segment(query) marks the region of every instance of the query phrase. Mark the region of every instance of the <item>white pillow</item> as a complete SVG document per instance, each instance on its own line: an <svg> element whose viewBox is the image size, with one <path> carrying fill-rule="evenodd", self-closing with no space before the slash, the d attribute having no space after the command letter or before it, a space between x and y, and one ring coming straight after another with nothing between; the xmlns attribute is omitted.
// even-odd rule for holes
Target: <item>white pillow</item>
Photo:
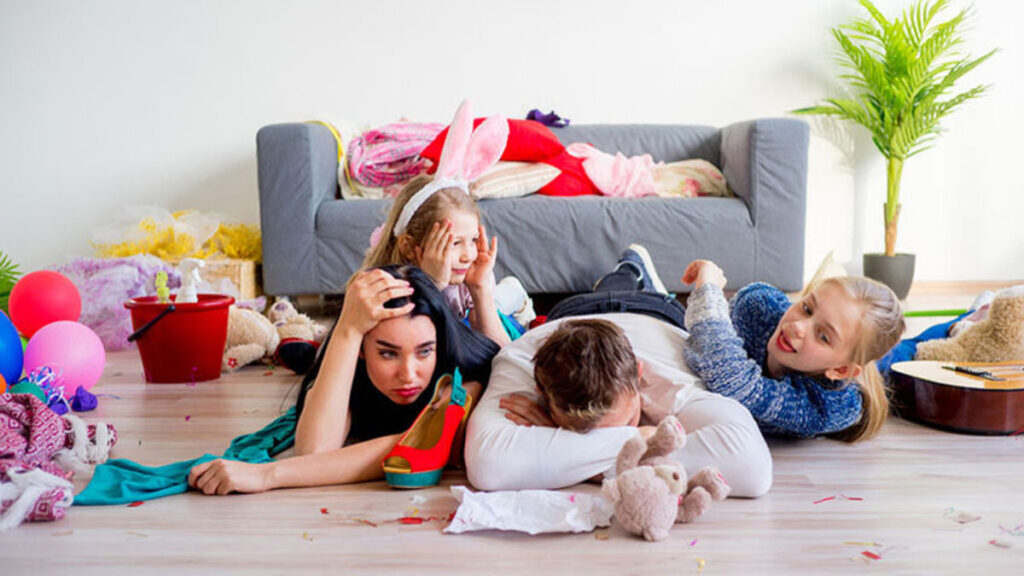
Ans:
<svg viewBox="0 0 1024 576"><path fill-rule="evenodd" d="M561 171L557 168L544 163L537 163L501 161L489 169L476 180L470 184L470 195L477 199L519 197L534 193L552 181L560 175Z"/></svg>

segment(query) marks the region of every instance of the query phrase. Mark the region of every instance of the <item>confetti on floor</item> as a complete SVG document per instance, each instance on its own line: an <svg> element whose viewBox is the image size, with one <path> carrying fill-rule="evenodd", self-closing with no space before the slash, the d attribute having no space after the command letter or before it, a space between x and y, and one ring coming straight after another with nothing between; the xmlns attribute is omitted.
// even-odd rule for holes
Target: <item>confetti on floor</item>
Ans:
<svg viewBox="0 0 1024 576"><path fill-rule="evenodd" d="M697 568L698 574L702 573L703 570L706 564L706 560L703 558L696 558L695 561L697 564Z"/></svg>
<svg viewBox="0 0 1024 576"><path fill-rule="evenodd" d="M883 557L873 552L864 550L866 551L861 551L861 555L870 559L875 560L881 560L882 558Z"/></svg>
<svg viewBox="0 0 1024 576"><path fill-rule="evenodd" d="M698 541L698 539L693 539L688 545L692 547L695 546Z"/></svg>
<svg viewBox="0 0 1024 576"><path fill-rule="evenodd" d="M988 542L989 544L999 548L1008 549L1013 547L1013 544L1003 540L993 539Z"/></svg>
<svg viewBox="0 0 1024 576"><path fill-rule="evenodd" d="M605 541L609 539L610 535L610 531L606 528L601 528L603 529L598 529L594 531L594 536L596 540Z"/></svg>
<svg viewBox="0 0 1024 576"><path fill-rule="evenodd" d="M947 508L944 512L943 516L948 519L956 522L960 524L967 524L981 519L982 517L962 511L958 511L953 508Z"/></svg>
<svg viewBox="0 0 1024 576"><path fill-rule="evenodd" d="M105 393L101 393L103 394L98 394L95 396L100 397L108 397L116 400L120 400L123 398L115 394Z"/></svg>
<svg viewBox="0 0 1024 576"><path fill-rule="evenodd" d="M324 507L325 508L320 508L320 513L324 515L326 515L329 513L328 508Z"/></svg>
<svg viewBox="0 0 1024 576"><path fill-rule="evenodd" d="M309 541L313 541L315 539L311 536L310 536L308 532L303 532L302 537L305 540Z"/></svg>
<svg viewBox="0 0 1024 576"><path fill-rule="evenodd" d="M185 419L186 422L190 421L191 417L191 415L186 415L184 419Z"/></svg>
<svg viewBox="0 0 1024 576"><path fill-rule="evenodd" d="M126 507L130 507L135 508L133 507L138 507L144 504L144 501L135 501L126 505Z"/></svg>
<svg viewBox="0 0 1024 576"><path fill-rule="evenodd" d="M812 503L816 505L828 501L836 500L855 501L861 501L864 499L861 497L850 497L840 493L839 494L827 497L825 497Z"/></svg>
<svg viewBox="0 0 1024 576"><path fill-rule="evenodd" d="M1003 532L1012 536L1024 536L1024 523L1022 523L1011 529L1009 529L1000 524L999 529Z"/></svg>

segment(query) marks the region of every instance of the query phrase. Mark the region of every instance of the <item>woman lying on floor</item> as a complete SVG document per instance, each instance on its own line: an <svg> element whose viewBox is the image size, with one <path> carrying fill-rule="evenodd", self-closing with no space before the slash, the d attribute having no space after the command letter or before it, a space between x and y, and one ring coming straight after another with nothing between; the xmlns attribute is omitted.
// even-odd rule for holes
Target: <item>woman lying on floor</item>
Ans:
<svg viewBox="0 0 1024 576"><path fill-rule="evenodd" d="M297 403L299 418L295 435L295 457L259 464L219 459L194 466L188 476L189 485L208 494L227 494L233 492L259 492L278 488L335 485L383 478L382 460L392 465L389 482L412 486L438 478L449 451L441 462L425 466L422 457L436 460L437 454L420 451L418 462L406 462L399 442L421 414L451 429L451 408L459 396L457 379L437 392L438 402L430 402L435 395L434 384L444 375L459 372L466 378L465 391L471 399L478 398L489 375L491 361L500 348L456 319L432 279L416 267L390 266L357 273L349 284L341 314L321 355L304 381ZM447 402L441 395L453 398L447 409L433 415L430 408Z"/></svg>

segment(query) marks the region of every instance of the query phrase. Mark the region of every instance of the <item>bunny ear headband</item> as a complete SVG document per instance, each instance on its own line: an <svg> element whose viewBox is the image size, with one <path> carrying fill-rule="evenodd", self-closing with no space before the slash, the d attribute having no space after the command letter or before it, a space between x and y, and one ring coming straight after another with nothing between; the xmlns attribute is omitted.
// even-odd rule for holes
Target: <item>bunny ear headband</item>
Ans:
<svg viewBox="0 0 1024 576"><path fill-rule="evenodd" d="M440 158L435 178L410 198L403 208L392 231L395 238L404 233L413 215L436 191L447 188L459 188L468 194L468 183L476 179L499 160L506 146L509 131L508 122L503 116L498 115L487 118L473 131L472 103L465 99L458 109L450 126Z"/></svg>

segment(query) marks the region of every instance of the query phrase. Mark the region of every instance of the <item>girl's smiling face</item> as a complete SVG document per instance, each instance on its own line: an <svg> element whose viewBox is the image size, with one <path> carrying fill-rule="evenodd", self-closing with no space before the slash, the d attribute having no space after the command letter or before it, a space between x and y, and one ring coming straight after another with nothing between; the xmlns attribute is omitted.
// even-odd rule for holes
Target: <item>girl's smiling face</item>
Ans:
<svg viewBox="0 0 1024 576"><path fill-rule="evenodd" d="M478 254L476 241L479 234L479 220L475 214L463 211L454 211L448 217L453 225L450 284L464 284L466 274L469 268L476 259Z"/></svg>
<svg viewBox="0 0 1024 576"><path fill-rule="evenodd" d="M370 379L374 386L395 404L406 405L414 403L430 385L437 361L437 343L436 328L430 317L424 315L412 316L407 315L382 321L364 336L361 353Z"/></svg>
<svg viewBox="0 0 1024 576"><path fill-rule="evenodd" d="M862 324L860 307L840 286L825 284L791 306L781 319L768 343L766 365L771 376L777 378L788 372L796 372L814 376L823 375L831 379L851 378L860 373L860 368L850 363L860 337Z"/></svg>

